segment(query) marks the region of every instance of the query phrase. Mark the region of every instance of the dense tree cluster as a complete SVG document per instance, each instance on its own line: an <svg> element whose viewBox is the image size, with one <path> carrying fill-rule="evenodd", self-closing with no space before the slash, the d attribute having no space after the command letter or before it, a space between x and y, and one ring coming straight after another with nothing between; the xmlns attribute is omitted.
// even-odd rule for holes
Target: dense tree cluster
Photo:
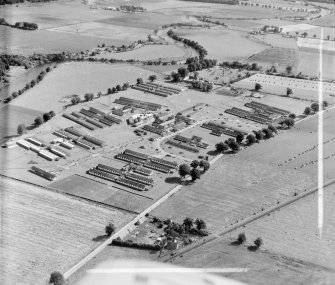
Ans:
<svg viewBox="0 0 335 285"><path fill-rule="evenodd" d="M16 22L14 26L17 28L27 30L34 30L38 29L38 25L36 23L22 22Z"/></svg>
<svg viewBox="0 0 335 285"><path fill-rule="evenodd" d="M167 35L174 39L174 40L183 42L184 44L193 48L199 53L199 59L203 60L208 53L206 49L201 45L198 42L184 38L178 36L174 34L173 30L169 30L167 33Z"/></svg>
<svg viewBox="0 0 335 285"><path fill-rule="evenodd" d="M262 67L260 66L256 63L248 64L250 63L241 63L237 61L232 61L234 62L223 62L219 65L222 67L224 67L234 69L241 69L257 71L261 70Z"/></svg>
<svg viewBox="0 0 335 285"><path fill-rule="evenodd" d="M207 68L210 68L216 66L217 62L217 60L215 59L200 59L197 57L191 57L186 59L186 64L188 65L187 70L188 68L188 71L192 72L200 70Z"/></svg>

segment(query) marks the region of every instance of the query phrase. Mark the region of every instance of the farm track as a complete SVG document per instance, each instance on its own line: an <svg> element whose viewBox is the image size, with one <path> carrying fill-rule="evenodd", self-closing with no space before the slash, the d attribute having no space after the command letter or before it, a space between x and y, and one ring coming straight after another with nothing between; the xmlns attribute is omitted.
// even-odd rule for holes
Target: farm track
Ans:
<svg viewBox="0 0 335 285"><path fill-rule="evenodd" d="M277 205L271 207L255 215L249 217L240 222L238 222L234 225L229 227L225 230L218 234L212 235L207 238L205 238L199 243L194 244L181 250L176 254L172 257L168 257L162 262L172 262L176 258L180 256L204 245L215 241L219 238L221 238L227 234L232 232L239 228L244 226L257 220L265 216L275 212L282 208L290 205L318 191L318 188L314 188L314 189L304 192ZM323 189L335 183L335 178L333 180L323 185Z"/></svg>

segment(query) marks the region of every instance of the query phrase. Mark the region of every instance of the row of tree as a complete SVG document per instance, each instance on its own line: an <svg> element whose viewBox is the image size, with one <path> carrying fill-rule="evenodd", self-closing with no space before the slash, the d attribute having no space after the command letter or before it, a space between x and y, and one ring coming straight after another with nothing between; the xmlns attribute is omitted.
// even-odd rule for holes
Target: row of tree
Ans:
<svg viewBox="0 0 335 285"><path fill-rule="evenodd" d="M227 151L238 152L240 149L240 145L242 145L244 140L245 145L252 145L257 142L261 140L273 138L274 134L278 134L278 129L274 126L270 124L267 128L264 128L260 130L254 130L253 133L249 134L245 137L243 134L239 133L236 137L236 139L230 138L224 142L221 142L215 145L216 151L220 153L223 153ZM287 118L282 121L278 123L283 126L285 125L289 128L293 126L294 126L295 122L293 118Z"/></svg>
<svg viewBox="0 0 335 285"><path fill-rule="evenodd" d="M16 92L14 92L9 96L4 99L4 103L8 103L12 101L14 99L18 97L31 88L32 88L38 83L43 80L46 74L51 71L51 67L47 67L45 71L40 72L40 73L35 80L31 80L31 82L27 84L26 85L25 87L20 90Z"/></svg>
<svg viewBox="0 0 335 285"><path fill-rule="evenodd" d="M105 95L113 94L118 92L127 90L129 88L130 84L127 82L122 85L119 84L114 87L110 88L108 88L106 93ZM76 105L82 102L82 101L79 95L73 95L71 99L71 101L72 105ZM94 98L94 94L92 93L86 93L84 96L84 101L89 102L87 101L92 101ZM98 92L97 97L98 98L100 98L103 94L102 92Z"/></svg>
<svg viewBox="0 0 335 285"><path fill-rule="evenodd" d="M173 30L169 30L167 33L167 35L174 39L174 40L183 42L186 45L191 47L196 50L199 54L199 58L202 59L206 58L205 57L208 53L206 49L201 45L198 42L184 38L180 37L175 34L174 34Z"/></svg>
<svg viewBox="0 0 335 285"><path fill-rule="evenodd" d="M306 115L310 115L314 113L316 113L321 109L326 109L329 105L330 104L326 101L322 101L322 106L320 109L320 104L315 102L313 103L312 103L310 107L306 107L304 111L305 116Z"/></svg>
<svg viewBox="0 0 335 285"><path fill-rule="evenodd" d="M45 122L49 121L50 119L56 115L54 111L52 111L44 113L42 117L40 116L36 117L34 120L34 126L37 127L44 123ZM24 123L18 125L17 130L18 135L23 135L25 132L26 134L27 129Z"/></svg>

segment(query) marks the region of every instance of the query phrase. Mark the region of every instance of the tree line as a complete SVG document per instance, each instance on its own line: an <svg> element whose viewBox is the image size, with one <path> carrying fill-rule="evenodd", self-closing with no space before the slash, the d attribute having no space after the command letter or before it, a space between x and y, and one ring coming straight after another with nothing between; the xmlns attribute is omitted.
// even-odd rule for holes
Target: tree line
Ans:
<svg viewBox="0 0 335 285"><path fill-rule="evenodd" d="M31 82L26 84L26 86L16 92L14 92L9 96L4 99L4 103L8 103L18 97L31 88L32 88L38 83L43 80L46 74L51 71L51 67L47 67L45 71L40 72L40 73L35 80L31 80ZM56 67L55 65L54 68Z"/></svg>
<svg viewBox="0 0 335 285"><path fill-rule="evenodd" d="M44 112L43 116L39 116L35 118L34 122L34 126L37 127L48 121L56 115L54 111L50 111L45 113ZM27 130L26 125L22 123L18 125L17 130L18 135L23 135Z"/></svg>
<svg viewBox="0 0 335 285"><path fill-rule="evenodd" d="M167 35L177 41L183 42L186 45L193 48L194 49L199 53L199 59L203 60L208 53L206 49L201 45L197 42L189 39L180 37L175 34L174 34L173 30L169 30L167 33Z"/></svg>

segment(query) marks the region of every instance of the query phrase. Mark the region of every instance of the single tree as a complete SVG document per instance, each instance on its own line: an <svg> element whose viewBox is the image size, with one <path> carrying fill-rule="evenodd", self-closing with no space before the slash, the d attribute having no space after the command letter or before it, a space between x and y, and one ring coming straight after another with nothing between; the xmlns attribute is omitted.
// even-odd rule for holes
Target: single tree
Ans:
<svg viewBox="0 0 335 285"><path fill-rule="evenodd" d="M193 219L188 217L186 217L183 222L183 226L184 225L186 230L188 230L192 228L193 226Z"/></svg>
<svg viewBox="0 0 335 285"><path fill-rule="evenodd" d="M130 85L127 81L126 83L124 83L122 88L124 89L122 90L127 90L129 87Z"/></svg>
<svg viewBox="0 0 335 285"><path fill-rule="evenodd" d="M215 145L217 152L222 153L228 150L229 149L228 145L223 142L221 142Z"/></svg>
<svg viewBox="0 0 335 285"><path fill-rule="evenodd" d="M254 242L255 245L258 250L263 244L263 242L262 238L258 237Z"/></svg>
<svg viewBox="0 0 335 285"><path fill-rule="evenodd" d="M17 133L20 135L24 134L25 132L26 134L26 126L23 124L19 124L17 128Z"/></svg>
<svg viewBox="0 0 335 285"><path fill-rule="evenodd" d="M14 92L11 94L13 98L14 98L18 97L18 93L16 92Z"/></svg>
<svg viewBox="0 0 335 285"><path fill-rule="evenodd" d="M240 133L236 136L236 142L239 144L241 144L244 139L244 135Z"/></svg>
<svg viewBox="0 0 335 285"><path fill-rule="evenodd" d="M259 141L264 139L264 133L261 131L253 131L257 140Z"/></svg>
<svg viewBox="0 0 335 285"><path fill-rule="evenodd" d="M228 145L230 149L234 152L238 152L240 149L240 148L239 144L235 141L230 141Z"/></svg>
<svg viewBox="0 0 335 285"><path fill-rule="evenodd" d="M278 134L278 131L276 127L270 124L269 126L268 124L268 129L273 132L273 133Z"/></svg>
<svg viewBox="0 0 335 285"><path fill-rule="evenodd" d="M287 118L284 120L284 124L289 128L291 128L293 125L294 127L295 121L291 118Z"/></svg>
<svg viewBox="0 0 335 285"><path fill-rule="evenodd" d="M193 160L190 165L191 165L192 168L196 168L199 167L200 164L198 160Z"/></svg>
<svg viewBox="0 0 335 285"><path fill-rule="evenodd" d="M199 169L193 168L191 171L190 176L191 174L192 181L194 181L198 179L200 179L201 174Z"/></svg>
<svg viewBox="0 0 335 285"><path fill-rule="evenodd" d="M118 85L117 84L116 89L118 92L121 91L121 87L122 86Z"/></svg>
<svg viewBox="0 0 335 285"><path fill-rule="evenodd" d="M258 83L256 83L255 85L255 89L254 87L255 91L260 91L262 89L262 85Z"/></svg>
<svg viewBox="0 0 335 285"><path fill-rule="evenodd" d="M200 230L205 229L206 229L206 224L204 220L200 219L197 218L194 223L195 223L196 227L196 229Z"/></svg>
<svg viewBox="0 0 335 285"><path fill-rule="evenodd" d="M308 116L309 115L311 114L312 110L310 107L306 107L304 111L304 114Z"/></svg>
<svg viewBox="0 0 335 285"><path fill-rule="evenodd" d="M237 238L237 240L238 244L242 244L246 242L246 236L244 232L243 232L239 234Z"/></svg>
<svg viewBox="0 0 335 285"><path fill-rule="evenodd" d="M315 113L319 111L319 104L317 103L312 103L311 105L311 109L312 109L314 113L315 111Z"/></svg>
<svg viewBox="0 0 335 285"><path fill-rule="evenodd" d="M116 93L117 91L115 87L112 88L112 93Z"/></svg>
<svg viewBox="0 0 335 285"><path fill-rule="evenodd" d="M191 174L191 169L189 165L187 164L181 164L179 167L179 171L178 171L180 176L184 178L186 176Z"/></svg>
<svg viewBox="0 0 335 285"><path fill-rule="evenodd" d="M49 112L50 116L53 117L56 115L54 111L52 110L50 111Z"/></svg>
<svg viewBox="0 0 335 285"><path fill-rule="evenodd" d="M157 80L157 76L155 75L150 75L148 79L152 82L153 82Z"/></svg>
<svg viewBox="0 0 335 285"><path fill-rule="evenodd" d="M115 231L115 225L113 223L109 223L105 228L105 232L107 236L111 236Z"/></svg>
<svg viewBox="0 0 335 285"><path fill-rule="evenodd" d="M50 72L51 70L50 66L49 68L48 66L46 69L46 72Z"/></svg>
<svg viewBox="0 0 335 285"><path fill-rule="evenodd" d="M107 90L107 94L112 94L113 92L112 93L112 88L108 88ZM85 96L86 101L88 101L87 97L86 99L86 93Z"/></svg>
<svg viewBox="0 0 335 285"><path fill-rule="evenodd" d="M251 145L255 143L256 141L256 137L252 134L248 134L246 138L246 141L248 145Z"/></svg>
<svg viewBox="0 0 335 285"><path fill-rule="evenodd" d="M326 109L329 105L328 101L325 100L323 101L322 102L323 109Z"/></svg>
<svg viewBox="0 0 335 285"><path fill-rule="evenodd" d="M139 84L143 84L143 79L141 78L137 78L137 82L138 86Z"/></svg>
<svg viewBox="0 0 335 285"><path fill-rule="evenodd" d="M267 128L263 128L265 129L262 129L262 131L264 134L265 139L269 139L269 138L273 137L273 134L271 130Z"/></svg>
<svg viewBox="0 0 335 285"><path fill-rule="evenodd" d="M286 72L287 74L291 74L292 70L292 66L287 66L286 68Z"/></svg>
<svg viewBox="0 0 335 285"><path fill-rule="evenodd" d="M286 94L288 97L293 94L293 92L291 88L287 88Z"/></svg>
<svg viewBox="0 0 335 285"><path fill-rule="evenodd" d="M51 119L51 115L49 113L45 113L44 112L43 117L44 122L46 122Z"/></svg>
<svg viewBox="0 0 335 285"><path fill-rule="evenodd" d="M72 97L71 99L71 103L74 105L78 104L80 100L78 97Z"/></svg>
<svg viewBox="0 0 335 285"><path fill-rule="evenodd" d="M63 276L60 272L54 271L56 272L51 273L50 277L49 282L50 285L63 285L65 284L65 280Z"/></svg>
<svg viewBox="0 0 335 285"><path fill-rule="evenodd" d="M209 171L210 165L210 163L209 162L205 160L201 160L199 165L200 165L201 168L202 166L205 173L208 169Z"/></svg>
<svg viewBox="0 0 335 285"><path fill-rule="evenodd" d="M38 116L40 117L35 118L34 122L36 126L38 126L42 124L43 122L43 121L42 117Z"/></svg>
<svg viewBox="0 0 335 285"><path fill-rule="evenodd" d="M290 115L289 113L289 118L295 119L296 117L297 116L293 113L291 113Z"/></svg>

